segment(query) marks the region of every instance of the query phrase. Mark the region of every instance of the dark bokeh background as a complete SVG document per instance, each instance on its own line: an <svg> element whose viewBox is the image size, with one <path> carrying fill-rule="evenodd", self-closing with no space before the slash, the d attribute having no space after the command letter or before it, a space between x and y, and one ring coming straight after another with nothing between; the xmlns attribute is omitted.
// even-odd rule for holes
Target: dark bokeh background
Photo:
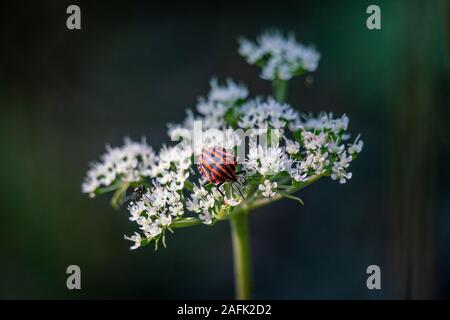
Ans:
<svg viewBox="0 0 450 320"><path fill-rule="evenodd" d="M376 1L382 11L382 30L372 32L366 28L366 9L373 1L302 1L232 3L211 5L205 2L161 4L139 2L43 1L3 4L1 12L0 89L0 298L233 298L232 256L228 224L222 222L212 228L202 226L180 230L168 238L168 248L154 252L150 247L130 252L122 236L135 230L126 213L111 210L106 196L90 200L79 191L89 161L97 159L106 143L120 144L125 134L137 139L144 135L157 149L166 141L166 123L183 120L185 108L193 108L198 96L207 93L210 76L231 77L247 83L252 94L270 94L270 84L258 78L258 70L246 64L237 53L236 36L243 35L253 38L264 28L273 27L294 31L300 41L317 45L323 56L312 87L308 89L301 78L291 82L288 101L302 111L329 111L349 114L351 133L362 133L366 145L362 155L352 166L353 179L344 186L326 179L301 192L305 207L286 200L262 209L251 215L252 247L256 298L294 299L301 298L450 298L450 285L449 82L449 4L445 1ZM66 6L79 3L82 11L82 31L66 30ZM66 290L66 266L76 264L82 268L82 291ZM380 265L382 272L382 290L369 291L366 287L366 267L372 264Z"/></svg>

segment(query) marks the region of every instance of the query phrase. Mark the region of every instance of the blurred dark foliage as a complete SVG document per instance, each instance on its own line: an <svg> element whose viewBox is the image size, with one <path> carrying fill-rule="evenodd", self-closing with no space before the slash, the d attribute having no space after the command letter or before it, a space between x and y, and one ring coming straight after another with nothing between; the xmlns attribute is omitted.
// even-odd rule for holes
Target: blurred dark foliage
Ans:
<svg viewBox="0 0 450 320"><path fill-rule="evenodd" d="M201 226L176 232L168 241L168 248L153 252L151 248L130 252L122 236L135 230L125 213L111 210L106 196L91 200L79 191L89 161L96 160L106 143L119 144L126 134L137 140L144 134L156 149L166 142L166 122L182 121L185 109L194 107L198 96L207 93L210 76L231 77L247 83L252 94L270 94L270 84L258 78L258 71L237 55L236 36L243 35L254 38L263 28L274 27L294 31L301 42L316 44L323 57L310 89L302 79L295 79L290 86L288 101L300 111L329 111L350 116L350 132L362 134L366 146L360 158L352 164L353 178L344 186L329 180L320 181L301 193L305 206L286 200L262 209L252 215L251 226L256 298L339 298L450 298L450 271L449 76L449 6L447 1L378 1L382 14L382 30L370 31L365 26L368 1L306 1L191 3L50 1L11 2L2 5L0 20L1 45L0 56L0 213L0 298L233 298L232 258L228 224L221 223L212 228ZM66 6L80 4L82 12L82 31L66 30ZM66 266L76 264L82 268L82 291L66 290ZM366 267L372 264L380 265L382 272L382 290L369 291L366 287Z"/></svg>

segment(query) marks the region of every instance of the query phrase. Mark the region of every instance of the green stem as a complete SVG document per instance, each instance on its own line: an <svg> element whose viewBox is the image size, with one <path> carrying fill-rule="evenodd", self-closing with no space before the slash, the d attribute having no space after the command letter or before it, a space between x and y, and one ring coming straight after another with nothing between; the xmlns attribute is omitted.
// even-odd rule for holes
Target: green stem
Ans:
<svg viewBox="0 0 450 320"><path fill-rule="evenodd" d="M281 103L285 102L287 94L287 89L288 81L285 80L275 79L272 81L273 93L274 95L276 100Z"/></svg>
<svg viewBox="0 0 450 320"><path fill-rule="evenodd" d="M190 217L186 218L184 218L177 221L175 221L171 224L171 228L182 228L189 227L197 225L199 225L203 222L198 218Z"/></svg>
<svg viewBox="0 0 450 320"><path fill-rule="evenodd" d="M250 251L249 237L248 220L248 213L242 210L240 213L234 216L230 220L232 241L234 261L235 290L237 300L244 300L251 299L251 274Z"/></svg>

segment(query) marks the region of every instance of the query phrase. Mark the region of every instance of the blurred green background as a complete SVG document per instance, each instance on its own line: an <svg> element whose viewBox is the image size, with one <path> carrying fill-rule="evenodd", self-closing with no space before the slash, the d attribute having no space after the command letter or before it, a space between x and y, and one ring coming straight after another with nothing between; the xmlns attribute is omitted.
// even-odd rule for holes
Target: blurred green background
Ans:
<svg viewBox="0 0 450 320"><path fill-rule="evenodd" d="M253 38L268 26L294 31L301 43L315 43L323 56L311 89L304 85L304 79L295 79L290 86L288 101L300 111L327 111L349 115L351 133L362 133L366 149L352 165L353 178L343 186L326 178L301 192L305 206L286 200L261 209L251 216L252 251L255 274L255 297L269 299L310 299L449 298L450 294L449 63L449 3L445 1L292 1L209 4L205 2L185 3L50 1L12 2L2 5L0 68L0 298L191 298L212 299L233 297L232 255L228 223L220 223L212 228L201 226L180 230L168 238L168 248L155 252L149 247L130 252L122 236L135 230L125 213L111 210L107 196L91 200L80 192L80 186L89 162L98 158L106 143L119 145L126 134L137 140L143 135L157 149L166 141L166 123L184 119L184 109L194 107L197 97L207 93L209 80L214 74L221 79L230 76L247 84L252 95L271 93L271 84L258 78L258 69L248 65L237 53L236 36L241 35ZM69 31L66 27L66 9L69 4L79 4L82 12L82 31ZM80 265L82 272L82 291L69 291L66 287L66 267L72 264ZM381 7L382 30L366 29L366 9L372 3ZM380 265L382 274L382 290L368 290L366 268L372 264Z"/></svg>

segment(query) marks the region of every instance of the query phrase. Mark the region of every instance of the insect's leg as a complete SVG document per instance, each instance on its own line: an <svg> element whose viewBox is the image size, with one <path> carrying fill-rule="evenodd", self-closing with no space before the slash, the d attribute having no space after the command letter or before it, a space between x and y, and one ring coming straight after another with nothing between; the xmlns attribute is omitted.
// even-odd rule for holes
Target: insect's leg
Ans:
<svg viewBox="0 0 450 320"><path fill-rule="evenodd" d="M243 174L244 177L246 175L246 171L242 170L240 171L235 173L235 176L239 176L237 175ZM243 186L243 185L237 178L235 182L236 182L240 185Z"/></svg>
<svg viewBox="0 0 450 320"><path fill-rule="evenodd" d="M237 180L234 182L240 185L243 186L243 183L238 180Z"/></svg>
<svg viewBox="0 0 450 320"><path fill-rule="evenodd" d="M233 183L231 184L236 188L243 199L245 200L245 198L240 189L240 188Z"/></svg>
<svg viewBox="0 0 450 320"><path fill-rule="evenodd" d="M216 185L216 187L219 192L222 196L224 199L225 197L224 193L220 190L220 186L222 186L224 182L220 182L220 183Z"/></svg>

